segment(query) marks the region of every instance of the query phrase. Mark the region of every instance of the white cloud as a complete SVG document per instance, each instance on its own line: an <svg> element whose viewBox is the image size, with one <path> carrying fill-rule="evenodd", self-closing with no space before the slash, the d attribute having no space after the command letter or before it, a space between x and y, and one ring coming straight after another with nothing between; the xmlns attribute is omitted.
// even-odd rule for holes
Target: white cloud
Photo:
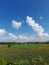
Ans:
<svg viewBox="0 0 49 65"><path fill-rule="evenodd" d="M4 29L0 29L0 42L8 42L15 41L17 38L17 36L11 33L9 33Z"/></svg>
<svg viewBox="0 0 49 65"><path fill-rule="evenodd" d="M14 34L12 33L8 33L7 31L7 34L1 36L0 38L0 42L13 42L17 41L18 37Z"/></svg>
<svg viewBox="0 0 49 65"><path fill-rule="evenodd" d="M41 16L38 18L41 20L44 18Z"/></svg>
<svg viewBox="0 0 49 65"><path fill-rule="evenodd" d="M22 23L20 22L18 22L14 20L13 19L12 24L13 28L19 29L21 27Z"/></svg>
<svg viewBox="0 0 49 65"><path fill-rule="evenodd" d="M24 34L16 36L15 34L7 32L5 29L0 29L0 43L1 41L4 42L8 42L6 41L11 42L35 42L39 41L40 42L44 42L49 41L49 34L45 32L43 27L37 23L36 24L35 20L32 19L34 18L27 16L26 18L26 22L36 33L37 34L32 34L32 36L28 35L24 35ZM14 20L12 22L12 26L17 29L19 29L21 27L22 23L20 22L18 22Z"/></svg>
<svg viewBox="0 0 49 65"><path fill-rule="evenodd" d="M29 38L23 34L24 35L19 35L19 39L22 40L28 40Z"/></svg>
<svg viewBox="0 0 49 65"><path fill-rule="evenodd" d="M8 33L10 37L12 40L16 40L18 37L12 33Z"/></svg>
<svg viewBox="0 0 49 65"><path fill-rule="evenodd" d="M36 24L35 20L32 19L34 18L27 16L26 19L27 19L26 22L27 22L29 26L31 26L34 31L38 34L40 34L44 32L44 28L37 23Z"/></svg>
<svg viewBox="0 0 49 65"><path fill-rule="evenodd" d="M36 40L41 41L41 42L44 41L49 41L49 34L47 33L45 33L44 28L37 23L36 24L35 20L32 19L34 18L27 16L26 18L26 22L27 22L30 27L31 25L31 27L36 33Z"/></svg>
<svg viewBox="0 0 49 65"><path fill-rule="evenodd" d="M0 36L2 36L6 34L6 30L4 29L0 29Z"/></svg>

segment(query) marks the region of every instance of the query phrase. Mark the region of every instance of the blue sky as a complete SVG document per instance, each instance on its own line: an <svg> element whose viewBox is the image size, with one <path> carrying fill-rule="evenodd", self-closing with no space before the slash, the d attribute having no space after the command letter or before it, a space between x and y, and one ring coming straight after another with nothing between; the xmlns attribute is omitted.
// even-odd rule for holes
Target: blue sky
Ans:
<svg viewBox="0 0 49 65"><path fill-rule="evenodd" d="M5 36L6 37L9 38L10 42L11 41L11 37L14 37L19 38L15 40L12 39L12 41L23 41L21 40L26 41L25 37L26 38L31 38L29 37L34 38L35 36L35 38L39 37L38 38L41 37L42 40L40 40L41 41L44 41L44 39L47 38L46 35L46 33L49 39L49 0L0 0L0 41L7 41L5 40L7 39L3 40ZM30 20L30 16L31 17L33 22L34 19L35 23L33 24L38 24L36 23L40 24L36 26L39 28L41 26L44 30L41 34L41 36L39 36L39 31L37 35L37 30L35 30L33 25L30 25L33 23L30 22L29 24L28 21L26 23L27 17L28 16ZM35 41L36 40L35 39L33 39L30 41ZM48 38L46 41L49 41ZM36 39L37 41L40 41L37 39ZM22 39L18 39L20 38L22 38ZM14 20L14 24L13 22ZM19 23L20 21L20 25ZM45 38L44 37L45 35ZM8 39L7 40L8 42ZM27 40L28 42L28 39Z"/></svg>

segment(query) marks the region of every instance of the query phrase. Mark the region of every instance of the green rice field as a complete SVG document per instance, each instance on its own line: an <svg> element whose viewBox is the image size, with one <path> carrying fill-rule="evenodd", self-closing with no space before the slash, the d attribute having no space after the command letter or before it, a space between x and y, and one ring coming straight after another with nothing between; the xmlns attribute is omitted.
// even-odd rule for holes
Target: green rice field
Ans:
<svg viewBox="0 0 49 65"><path fill-rule="evenodd" d="M49 44L10 44L10 46L7 45L9 44L1 44L0 47L0 65L49 65Z"/></svg>

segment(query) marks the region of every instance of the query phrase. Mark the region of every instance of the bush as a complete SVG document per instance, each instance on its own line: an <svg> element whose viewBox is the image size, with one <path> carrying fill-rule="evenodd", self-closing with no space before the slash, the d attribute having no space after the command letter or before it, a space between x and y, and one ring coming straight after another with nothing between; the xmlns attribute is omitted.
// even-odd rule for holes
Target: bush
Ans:
<svg viewBox="0 0 49 65"><path fill-rule="evenodd" d="M0 60L0 65L6 65L7 63L7 62L1 59Z"/></svg>
<svg viewBox="0 0 49 65"><path fill-rule="evenodd" d="M10 43L9 45L8 43L8 47L11 47Z"/></svg>
<svg viewBox="0 0 49 65"><path fill-rule="evenodd" d="M47 65L47 64L41 56L37 56L39 57L32 58L32 64L35 65Z"/></svg>

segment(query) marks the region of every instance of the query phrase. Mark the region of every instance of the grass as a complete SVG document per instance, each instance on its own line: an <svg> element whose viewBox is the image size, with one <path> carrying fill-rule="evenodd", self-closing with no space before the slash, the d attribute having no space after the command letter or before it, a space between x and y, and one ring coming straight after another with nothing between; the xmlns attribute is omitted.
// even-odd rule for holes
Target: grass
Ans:
<svg viewBox="0 0 49 65"><path fill-rule="evenodd" d="M31 48L35 48L46 45L44 44L25 44L27 45L19 44L21 45L16 44L18 45L14 44L16 45L11 45L12 48L16 48L25 49Z"/></svg>
<svg viewBox="0 0 49 65"><path fill-rule="evenodd" d="M18 45L18 44L13 44L13 45L11 44L11 47L8 47L8 45L4 45L4 44L3 45L0 45L0 60L3 60L3 61L0 61L0 65L1 65L1 63L4 63L2 65L6 65L6 63L15 63L13 65L49 65L49 44L32 44L32 45L23 45L23 44ZM27 63L25 64L25 63ZM43 61L42 61L43 60ZM44 64L43 64L44 63ZM12 65L12 64L11 65Z"/></svg>

